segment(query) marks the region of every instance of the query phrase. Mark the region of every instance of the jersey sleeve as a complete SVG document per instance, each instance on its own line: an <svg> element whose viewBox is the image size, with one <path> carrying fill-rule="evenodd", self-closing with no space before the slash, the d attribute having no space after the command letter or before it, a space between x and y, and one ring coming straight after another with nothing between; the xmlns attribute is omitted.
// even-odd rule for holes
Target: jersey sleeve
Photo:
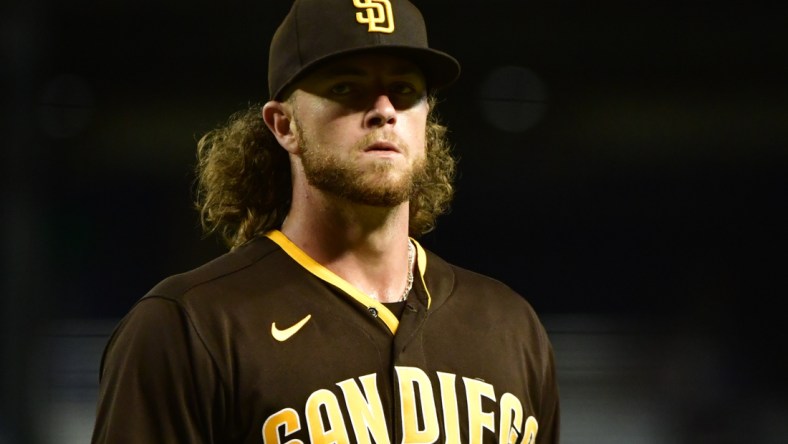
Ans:
<svg viewBox="0 0 788 444"><path fill-rule="evenodd" d="M212 359L183 309L174 301L158 297L146 297L137 303L117 327L105 349L100 371L100 390L92 443L202 443L211 442L222 417L223 408L220 382Z"/></svg>
<svg viewBox="0 0 788 444"><path fill-rule="evenodd" d="M558 444L560 441L560 401L556 367L553 347L543 326L540 325L538 330L541 338L542 374L542 380L540 409L539 428L536 441L537 444Z"/></svg>

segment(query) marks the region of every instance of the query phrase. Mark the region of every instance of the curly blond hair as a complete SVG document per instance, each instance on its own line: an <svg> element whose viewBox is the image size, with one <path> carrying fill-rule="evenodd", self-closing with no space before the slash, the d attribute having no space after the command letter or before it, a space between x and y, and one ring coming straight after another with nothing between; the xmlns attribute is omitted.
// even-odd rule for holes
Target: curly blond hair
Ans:
<svg viewBox="0 0 788 444"><path fill-rule="evenodd" d="M199 211L201 224L206 235L218 234L229 248L235 248L269 231L280 227L290 208L292 189L290 163L287 152L279 144L264 122L261 113L262 105L256 104L231 116L226 124L210 131L198 141L196 176L196 207ZM454 193L453 185L457 161L452 154L446 127L439 123L435 108L436 99L430 96L426 135L426 178L418 183L410 198L409 235L416 238L434 229L437 217L447 211Z"/></svg>

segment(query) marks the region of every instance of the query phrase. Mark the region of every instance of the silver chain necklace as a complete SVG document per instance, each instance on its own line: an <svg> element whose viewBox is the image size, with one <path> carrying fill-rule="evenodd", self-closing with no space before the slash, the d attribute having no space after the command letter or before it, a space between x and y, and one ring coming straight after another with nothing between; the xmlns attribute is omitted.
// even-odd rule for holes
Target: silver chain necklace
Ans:
<svg viewBox="0 0 788 444"><path fill-rule="evenodd" d="M408 266L407 285L399 302L402 302L406 300L412 288L414 278L413 273L413 269L415 256L413 243L409 239L408 244Z"/></svg>

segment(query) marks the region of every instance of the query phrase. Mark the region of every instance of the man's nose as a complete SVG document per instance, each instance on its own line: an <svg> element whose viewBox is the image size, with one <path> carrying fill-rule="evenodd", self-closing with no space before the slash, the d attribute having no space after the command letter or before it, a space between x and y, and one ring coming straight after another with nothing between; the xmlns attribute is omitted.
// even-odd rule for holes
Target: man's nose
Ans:
<svg viewBox="0 0 788 444"><path fill-rule="evenodd" d="M396 123L397 118L396 109L390 98L387 94L378 94L367 113L366 120L366 125L370 127L380 127L388 124L392 125Z"/></svg>

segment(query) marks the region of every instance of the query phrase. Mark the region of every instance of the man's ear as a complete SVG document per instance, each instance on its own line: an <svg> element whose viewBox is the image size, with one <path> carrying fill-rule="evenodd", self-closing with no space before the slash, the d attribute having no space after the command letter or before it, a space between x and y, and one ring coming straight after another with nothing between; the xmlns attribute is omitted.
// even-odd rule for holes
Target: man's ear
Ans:
<svg viewBox="0 0 788 444"><path fill-rule="evenodd" d="M263 118L266 124L278 141L280 145L292 154L296 154L299 150L298 138L291 125L291 119L290 108L286 103L277 101L269 101L263 106L262 113Z"/></svg>

